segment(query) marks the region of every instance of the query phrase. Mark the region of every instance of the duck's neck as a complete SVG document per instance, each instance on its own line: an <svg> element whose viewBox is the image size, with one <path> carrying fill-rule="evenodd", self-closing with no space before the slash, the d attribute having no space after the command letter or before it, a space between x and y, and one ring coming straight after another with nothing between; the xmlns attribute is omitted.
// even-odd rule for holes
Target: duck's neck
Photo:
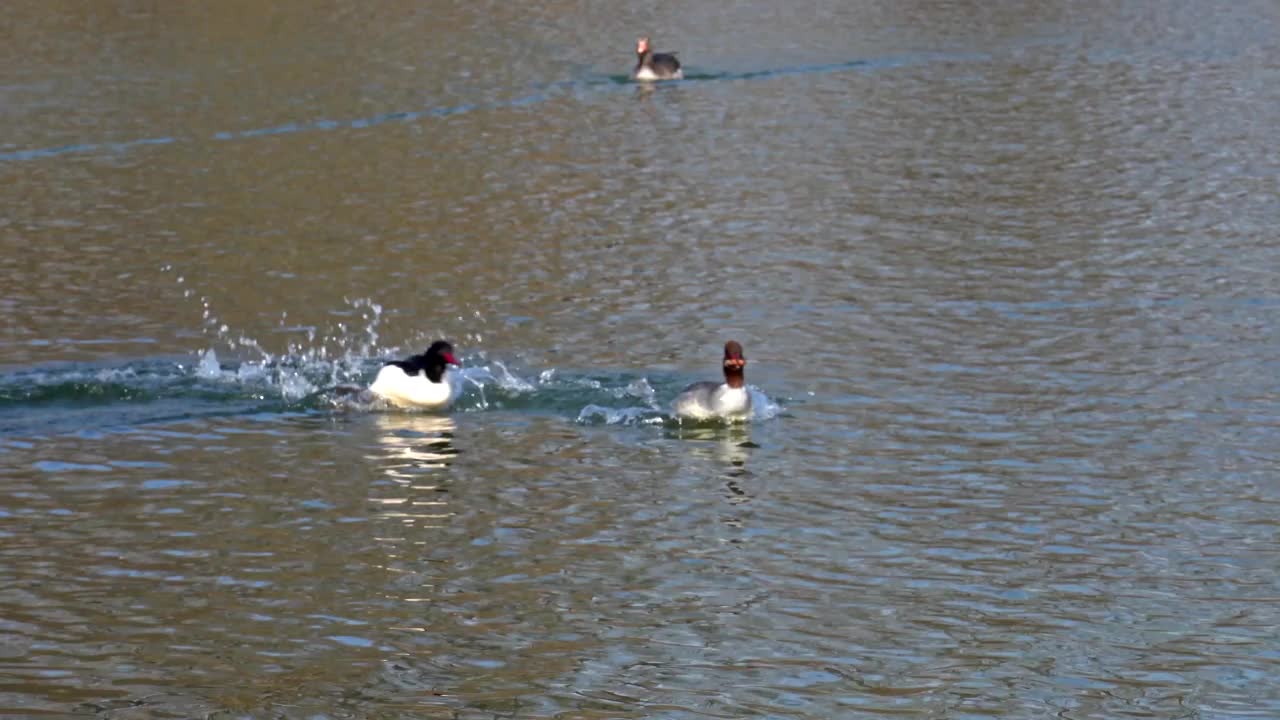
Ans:
<svg viewBox="0 0 1280 720"><path fill-rule="evenodd" d="M642 53L638 53L638 59L636 67L637 70L641 68L650 66L652 62L653 50L647 50Z"/></svg>
<svg viewBox="0 0 1280 720"><path fill-rule="evenodd" d="M735 389L742 389L745 385L744 371L740 368L733 368L727 367L724 369L725 383L728 387Z"/></svg>

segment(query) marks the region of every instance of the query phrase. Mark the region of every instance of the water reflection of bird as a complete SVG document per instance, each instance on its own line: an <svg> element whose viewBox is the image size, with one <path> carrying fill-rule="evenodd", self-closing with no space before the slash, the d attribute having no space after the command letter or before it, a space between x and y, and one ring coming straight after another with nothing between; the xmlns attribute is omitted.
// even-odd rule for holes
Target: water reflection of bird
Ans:
<svg viewBox="0 0 1280 720"><path fill-rule="evenodd" d="M453 513L449 510L446 479L449 467L458 453L453 443L456 424L452 417L420 414L379 414L371 416L379 431L377 447L368 459L377 464L390 483L374 483L370 488L369 502L379 510L378 516L393 523L383 528L378 535L392 546L399 545L414 535L404 533L409 528L442 527Z"/></svg>
<svg viewBox="0 0 1280 720"><path fill-rule="evenodd" d="M753 475L747 466L751 450L758 447L751 442L750 426L743 424L717 426L672 426L668 433L670 437L691 441L691 454L712 461L720 467L720 479L724 482L727 502L736 505L749 502L754 495L744 488L744 483L752 479ZM738 524L738 518L729 519L730 524Z"/></svg>
<svg viewBox="0 0 1280 720"><path fill-rule="evenodd" d="M378 439L381 454L369 458L380 462L384 475L399 483L412 483L422 480L430 480L437 471L447 468L458 453L453 444L456 422L450 416L404 413L386 413L372 416L380 432Z"/></svg>

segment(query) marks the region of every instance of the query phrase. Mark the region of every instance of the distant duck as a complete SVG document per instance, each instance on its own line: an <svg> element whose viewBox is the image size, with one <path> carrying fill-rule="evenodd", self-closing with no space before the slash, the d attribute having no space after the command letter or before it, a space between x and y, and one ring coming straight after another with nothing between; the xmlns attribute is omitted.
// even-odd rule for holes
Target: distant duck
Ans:
<svg viewBox="0 0 1280 720"><path fill-rule="evenodd" d="M752 399L745 385L744 370L747 362L741 345L735 341L728 341L724 348L723 364L724 382L705 381L689 385L676 398L673 404L674 414L680 418L698 420L717 418L731 420L746 419L752 413Z"/></svg>
<svg viewBox="0 0 1280 720"><path fill-rule="evenodd" d="M648 37L640 37L637 42L637 52L638 60L632 74L633 80L642 81L675 80L684 78L681 65L674 52L670 53L653 53Z"/></svg>
<svg viewBox="0 0 1280 720"><path fill-rule="evenodd" d="M453 354L451 343L441 340L433 343L425 353L402 360L388 363L381 368L369 390L377 396L398 407L421 409L445 409L452 403L460 388L448 373L448 365L459 365Z"/></svg>

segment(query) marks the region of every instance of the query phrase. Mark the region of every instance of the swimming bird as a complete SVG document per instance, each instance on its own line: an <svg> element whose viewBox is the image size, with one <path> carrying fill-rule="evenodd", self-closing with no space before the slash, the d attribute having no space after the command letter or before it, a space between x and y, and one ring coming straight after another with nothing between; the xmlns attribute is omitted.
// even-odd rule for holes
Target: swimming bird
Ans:
<svg viewBox="0 0 1280 720"><path fill-rule="evenodd" d="M747 361L740 343L731 340L725 344L723 361L724 383L709 381L695 383L685 388L675 399L673 405L674 414L680 418L702 420L714 418L731 419L745 419L750 416L752 409L751 397L745 385L744 371Z"/></svg>
<svg viewBox="0 0 1280 720"><path fill-rule="evenodd" d="M412 356L404 360L389 362L381 368L369 390L379 397L394 405L405 408L428 409L447 409L461 389L448 373L448 365L459 365L453 354L453 348L450 343L440 340L433 343L425 353Z"/></svg>
<svg viewBox="0 0 1280 720"><path fill-rule="evenodd" d="M684 78L681 65L674 52L670 53L653 53L648 37L640 37L637 42L637 52L638 60L632 75L633 80L641 81L676 80Z"/></svg>

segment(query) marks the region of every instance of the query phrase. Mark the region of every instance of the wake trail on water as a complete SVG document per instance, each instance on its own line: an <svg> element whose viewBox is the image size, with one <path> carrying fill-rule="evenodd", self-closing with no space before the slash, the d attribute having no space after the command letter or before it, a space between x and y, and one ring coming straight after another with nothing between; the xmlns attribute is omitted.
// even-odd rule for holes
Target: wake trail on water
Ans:
<svg viewBox="0 0 1280 720"><path fill-rule="evenodd" d="M185 134L180 130L168 135L111 141L106 140L73 142L47 147L0 150L0 163L29 162L70 155L125 154L142 149L193 143L216 143L253 140L285 135L367 129L394 124L420 123L485 110L522 107L544 103L563 96L614 92L621 88L638 86L627 74L589 74L580 78L545 83L503 99L412 109L393 110L364 117L345 119L318 118L242 130L224 130L205 135ZM973 62L988 59L988 54L973 52L932 52L882 56L844 61L783 66L750 70L724 71L688 69L684 80L663 84L668 87L709 83L766 80L792 76L817 75L855 71L870 72L932 62Z"/></svg>

